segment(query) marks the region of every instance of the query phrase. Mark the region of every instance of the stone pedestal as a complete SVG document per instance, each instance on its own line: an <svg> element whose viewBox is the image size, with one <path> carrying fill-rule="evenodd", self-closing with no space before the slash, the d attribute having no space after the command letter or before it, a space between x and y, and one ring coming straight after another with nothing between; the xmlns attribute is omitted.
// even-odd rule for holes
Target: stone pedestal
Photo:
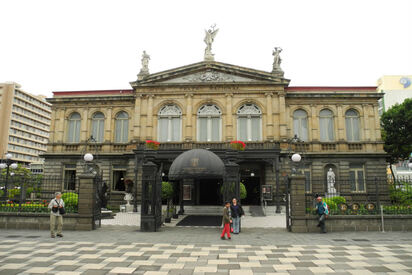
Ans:
<svg viewBox="0 0 412 275"><path fill-rule="evenodd" d="M330 198L338 196L340 196L340 192L334 192L332 193L326 192L324 197L326 198Z"/></svg>
<svg viewBox="0 0 412 275"><path fill-rule="evenodd" d="M92 230L96 228L95 223L96 191L95 175L85 174L80 174L79 177L79 183L78 206L78 213L83 219L79 219L79 223L77 226L76 230ZM99 211L100 214L100 208Z"/></svg>
<svg viewBox="0 0 412 275"><path fill-rule="evenodd" d="M306 208L305 199L305 181L306 179L304 175L292 175L291 178L290 194L291 220L291 232L307 232L306 220L305 219L306 211L305 206Z"/></svg>

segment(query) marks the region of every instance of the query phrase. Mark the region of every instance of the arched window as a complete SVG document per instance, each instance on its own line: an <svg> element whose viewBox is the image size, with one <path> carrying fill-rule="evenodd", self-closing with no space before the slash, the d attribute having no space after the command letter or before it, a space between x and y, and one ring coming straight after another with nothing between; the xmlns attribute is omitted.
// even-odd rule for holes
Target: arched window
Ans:
<svg viewBox="0 0 412 275"><path fill-rule="evenodd" d="M347 111L346 110L345 117L346 131L347 141L359 141L360 139L359 115L357 111L351 109Z"/></svg>
<svg viewBox="0 0 412 275"><path fill-rule="evenodd" d="M197 127L198 131L198 141L221 141L221 110L216 105L208 104L202 106L198 111L197 116L198 114L198 122Z"/></svg>
<svg viewBox="0 0 412 275"><path fill-rule="evenodd" d="M159 116L158 131L159 135L158 140L162 142L181 141L181 121L182 113L179 107L175 105L170 104L162 107L159 112Z"/></svg>
<svg viewBox="0 0 412 275"><path fill-rule="evenodd" d="M304 141L308 141L308 120L306 111L302 110L303 109L299 109L293 112L293 127L294 135L297 135L300 139Z"/></svg>
<svg viewBox="0 0 412 275"><path fill-rule="evenodd" d="M93 115L92 120L92 135L96 141L100 143L104 141L104 120L105 118L102 112L97 112Z"/></svg>
<svg viewBox="0 0 412 275"><path fill-rule="evenodd" d="M334 120L332 111L329 110L329 109L325 109L320 111L319 125L320 129L320 140L324 142L329 142L334 141Z"/></svg>
<svg viewBox="0 0 412 275"><path fill-rule="evenodd" d="M257 141L261 140L261 117L262 111L254 104L244 104L238 109L237 114L238 118L237 129L237 135L239 140L246 141Z"/></svg>
<svg viewBox="0 0 412 275"><path fill-rule="evenodd" d="M124 143L128 142L128 130L129 118L127 113L123 111L121 111L116 115L115 120L115 142L118 143Z"/></svg>
<svg viewBox="0 0 412 275"><path fill-rule="evenodd" d="M73 113L69 116L68 123L67 142L73 143L77 143L80 142L80 131L81 117L79 113Z"/></svg>

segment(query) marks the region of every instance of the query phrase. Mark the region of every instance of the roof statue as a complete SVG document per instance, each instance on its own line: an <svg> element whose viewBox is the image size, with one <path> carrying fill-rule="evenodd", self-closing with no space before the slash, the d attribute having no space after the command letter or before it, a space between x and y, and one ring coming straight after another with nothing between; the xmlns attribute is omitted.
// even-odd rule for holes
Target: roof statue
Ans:
<svg viewBox="0 0 412 275"><path fill-rule="evenodd" d="M150 55L147 54L146 51L143 51L141 62L142 66L140 71L138 75L138 80L140 80L144 78L145 76L149 75L149 71L148 64L150 59Z"/></svg>
<svg viewBox="0 0 412 275"><path fill-rule="evenodd" d="M204 56L204 60L207 61L214 61L214 53L213 55L211 51L212 49L212 44L217 33L219 29L215 29L216 25L217 24L215 24L211 26L209 30L205 30L205 36L204 41L206 44L205 52Z"/></svg>
<svg viewBox="0 0 412 275"><path fill-rule="evenodd" d="M277 74L281 76L283 76L283 72L281 68L280 67L281 61L282 61L280 57L280 53L282 52L282 48L278 47L275 47L272 53L272 54L274 57L272 73Z"/></svg>

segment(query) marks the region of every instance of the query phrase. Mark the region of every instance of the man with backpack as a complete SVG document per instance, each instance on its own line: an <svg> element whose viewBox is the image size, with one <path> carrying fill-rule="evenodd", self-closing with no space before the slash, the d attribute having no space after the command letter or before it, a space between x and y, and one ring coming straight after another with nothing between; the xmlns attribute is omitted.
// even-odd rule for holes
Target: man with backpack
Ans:
<svg viewBox="0 0 412 275"><path fill-rule="evenodd" d="M324 203L321 196L319 196L315 199L317 200L316 208L316 212L319 216L319 220L318 227L322 228L321 229L321 233L327 233L326 230L325 225L325 221L329 214L329 210L327 205L325 201Z"/></svg>

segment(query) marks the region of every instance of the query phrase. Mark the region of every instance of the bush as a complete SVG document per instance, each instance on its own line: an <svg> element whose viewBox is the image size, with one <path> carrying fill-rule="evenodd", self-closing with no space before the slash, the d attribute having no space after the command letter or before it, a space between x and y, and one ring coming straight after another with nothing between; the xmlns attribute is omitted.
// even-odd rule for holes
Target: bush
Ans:
<svg viewBox="0 0 412 275"><path fill-rule="evenodd" d="M393 204L406 206L411 205L412 205L412 189L410 185L406 183L399 186L394 186L392 185L390 189L390 198Z"/></svg>
<svg viewBox="0 0 412 275"><path fill-rule="evenodd" d="M247 196L247 191L245 185L242 183L240 183L240 199L245 199ZM233 182L229 188L229 191L232 193L236 192L235 191L235 185ZM220 193L223 194L223 188L224 184L223 184L220 189Z"/></svg>
<svg viewBox="0 0 412 275"><path fill-rule="evenodd" d="M19 198L20 194L20 189L15 188L13 189L8 189L9 198L15 198L15 199Z"/></svg>
<svg viewBox="0 0 412 275"><path fill-rule="evenodd" d="M173 197L174 190L173 189L173 185L171 183L167 182L162 182L161 192L161 196L162 200L164 200L169 199Z"/></svg>
<svg viewBox="0 0 412 275"><path fill-rule="evenodd" d="M31 192L32 193L36 193L36 196L40 197L41 193L40 195L40 188L28 187L26 190L26 196L27 198L30 197Z"/></svg>
<svg viewBox="0 0 412 275"><path fill-rule="evenodd" d="M69 192L67 193L62 194L62 198L64 202L66 208L67 207L72 207L76 208L78 205L78 194L76 193Z"/></svg>

